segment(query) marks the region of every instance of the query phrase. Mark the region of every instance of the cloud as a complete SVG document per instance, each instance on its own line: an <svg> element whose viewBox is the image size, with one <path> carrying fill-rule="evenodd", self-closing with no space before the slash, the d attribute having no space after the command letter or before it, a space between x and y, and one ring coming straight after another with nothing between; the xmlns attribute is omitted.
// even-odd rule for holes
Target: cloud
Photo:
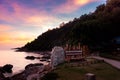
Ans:
<svg viewBox="0 0 120 80"><path fill-rule="evenodd" d="M59 14L60 13L64 14L68 14L73 12L79 9L79 8L84 6L90 3L95 2L100 0L67 0L67 2L56 7L53 11L54 12Z"/></svg>
<svg viewBox="0 0 120 80"><path fill-rule="evenodd" d="M0 11L1 9L0 16L0 20L10 23L17 24L23 23L21 24L27 24L28 22L35 25L37 22L37 24L39 23L41 27L44 24L49 23L59 22L63 21L55 17L55 15L58 15L62 13L63 14L68 14L73 12L76 11L83 6L85 6L85 5L96 1L100 1L98 0L60 0L62 1L56 0L57 1L49 0L44 0L46 1L38 0L31 0L31 2L29 1L17 1L15 0L11 1L7 0L6 2L8 4L5 4L5 3L0 5ZM59 4L57 3L60 2ZM50 26L52 26L51 24ZM52 4L54 5L51 5Z"/></svg>
<svg viewBox="0 0 120 80"><path fill-rule="evenodd" d="M0 12L1 16L0 14L0 20L10 23L15 24L25 24L27 26L31 26L36 27L36 25L40 27L48 26L52 26L51 23L56 23L54 22L58 23L59 21L63 21L57 18L51 14L50 14L46 11L44 9L40 10L36 8L29 8L24 5L22 5L17 2L12 2L14 3L9 3L9 6L5 7L5 5L2 5L1 8L0 8L2 12ZM7 8L10 6L11 9ZM8 11L11 10L13 11Z"/></svg>
<svg viewBox="0 0 120 80"><path fill-rule="evenodd" d="M0 32L3 32L13 30L13 27L8 25L0 24Z"/></svg>
<svg viewBox="0 0 120 80"><path fill-rule="evenodd" d="M0 14L0 20L7 21L13 21L13 18L11 14L6 6L7 5L1 4L0 5L0 11L1 9Z"/></svg>
<svg viewBox="0 0 120 80"><path fill-rule="evenodd" d="M9 41L13 41L18 40L19 41L20 39L21 42L26 41L30 41L34 39L32 38L36 36L31 35L32 33L20 31L12 31L10 32L1 32L0 39L0 41L4 42Z"/></svg>
<svg viewBox="0 0 120 80"><path fill-rule="evenodd" d="M0 35L0 45L3 45L1 46L0 47L2 50L4 47L8 48L19 47L17 46L22 46L28 42L32 41L36 36L32 35L32 33L20 31L13 31L9 32L1 32Z"/></svg>
<svg viewBox="0 0 120 80"><path fill-rule="evenodd" d="M17 30L17 28L13 26L8 25L0 24L0 43L10 43L21 42L25 42L33 40L35 36L33 36L33 34L29 32L25 32L21 30Z"/></svg>
<svg viewBox="0 0 120 80"><path fill-rule="evenodd" d="M19 30L15 30L17 29L12 26L0 24L0 43L7 43L12 42L12 43L16 41L17 42L22 42L31 41L32 40L34 36L31 34L33 33L21 31Z"/></svg>
<svg viewBox="0 0 120 80"><path fill-rule="evenodd" d="M8 3L10 5L2 4L0 6L0 21L8 23L6 24L2 23L1 25L0 23L0 45L7 46L12 45L9 47L14 47L23 45L30 41L32 41L35 37L41 33L44 32L60 21L60 20L46 12L47 11L42 10L40 11L35 8L28 8L24 6L19 4L20 3L15 2L11 3L12 2ZM35 31L32 30L28 28L32 28L30 27L38 27L36 28L40 29L38 34L36 35ZM24 30L26 26L27 28L28 26L27 30L31 30L31 33L30 31L26 32L28 31ZM37 30L36 33L37 32L38 32Z"/></svg>

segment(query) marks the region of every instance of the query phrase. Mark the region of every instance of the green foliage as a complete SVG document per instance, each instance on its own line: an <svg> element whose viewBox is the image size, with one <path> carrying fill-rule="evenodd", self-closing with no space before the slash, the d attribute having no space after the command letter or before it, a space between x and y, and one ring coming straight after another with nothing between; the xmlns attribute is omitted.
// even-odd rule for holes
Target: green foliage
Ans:
<svg viewBox="0 0 120 80"><path fill-rule="evenodd" d="M48 31L39 36L38 37L38 38L22 47L20 50L35 51L43 51L50 50L55 46L63 46L67 44L73 45L77 45L79 43L88 45L91 49L95 49L95 48L99 50L104 48L104 46L111 44L111 40L116 37L120 36L120 2L119 0L110 0L105 4L103 4L97 7L95 11L95 12L89 14L85 14L83 15L79 18L75 18L74 20L67 23L63 25L58 28L51 30Z"/></svg>

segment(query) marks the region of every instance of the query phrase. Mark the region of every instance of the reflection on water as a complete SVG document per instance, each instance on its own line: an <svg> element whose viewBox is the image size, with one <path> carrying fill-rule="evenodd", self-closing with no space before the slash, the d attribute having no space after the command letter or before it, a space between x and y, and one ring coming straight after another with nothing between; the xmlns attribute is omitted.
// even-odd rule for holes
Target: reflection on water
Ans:
<svg viewBox="0 0 120 80"><path fill-rule="evenodd" d="M22 52L15 52L12 50L9 50L5 51L0 51L0 66L2 66L6 64L12 64L13 65L13 69L11 70L13 70L13 74L19 73L19 72L23 71L26 65L32 63L41 63L39 59L31 60L26 60L25 57L28 56L32 56L41 57L41 55L39 54L30 53Z"/></svg>

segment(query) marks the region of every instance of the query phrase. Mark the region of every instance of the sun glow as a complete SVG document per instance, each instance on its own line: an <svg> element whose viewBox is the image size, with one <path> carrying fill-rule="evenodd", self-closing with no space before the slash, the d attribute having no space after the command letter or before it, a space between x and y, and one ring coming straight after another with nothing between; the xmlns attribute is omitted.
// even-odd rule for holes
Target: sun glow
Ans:
<svg viewBox="0 0 120 80"><path fill-rule="evenodd" d="M75 5L81 6L84 5L89 4L87 3L98 1L96 0L75 0L74 3L75 1Z"/></svg>
<svg viewBox="0 0 120 80"><path fill-rule="evenodd" d="M75 0L75 4L78 5L84 5L90 1L88 0Z"/></svg>

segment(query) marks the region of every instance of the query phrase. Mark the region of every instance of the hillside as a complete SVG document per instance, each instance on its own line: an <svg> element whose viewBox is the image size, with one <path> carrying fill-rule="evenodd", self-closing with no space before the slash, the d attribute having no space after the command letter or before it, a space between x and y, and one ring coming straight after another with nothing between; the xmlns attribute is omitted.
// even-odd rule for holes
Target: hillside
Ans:
<svg viewBox="0 0 120 80"><path fill-rule="evenodd" d="M24 46L19 49L19 50L24 51L46 51L50 50L55 46L59 45L60 46L65 46L66 44L73 45L78 45L76 44L81 43L83 46L84 44L89 46L91 50L104 48L104 46L109 45L113 43L112 40L113 39L120 36L120 2L119 0L108 0L106 4L102 4L97 7L95 11L95 12L83 15L78 18L73 19L73 21L71 21L65 24L58 28L51 30L49 30L41 35L37 37L38 38L32 41L33 42L28 43Z"/></svg>

